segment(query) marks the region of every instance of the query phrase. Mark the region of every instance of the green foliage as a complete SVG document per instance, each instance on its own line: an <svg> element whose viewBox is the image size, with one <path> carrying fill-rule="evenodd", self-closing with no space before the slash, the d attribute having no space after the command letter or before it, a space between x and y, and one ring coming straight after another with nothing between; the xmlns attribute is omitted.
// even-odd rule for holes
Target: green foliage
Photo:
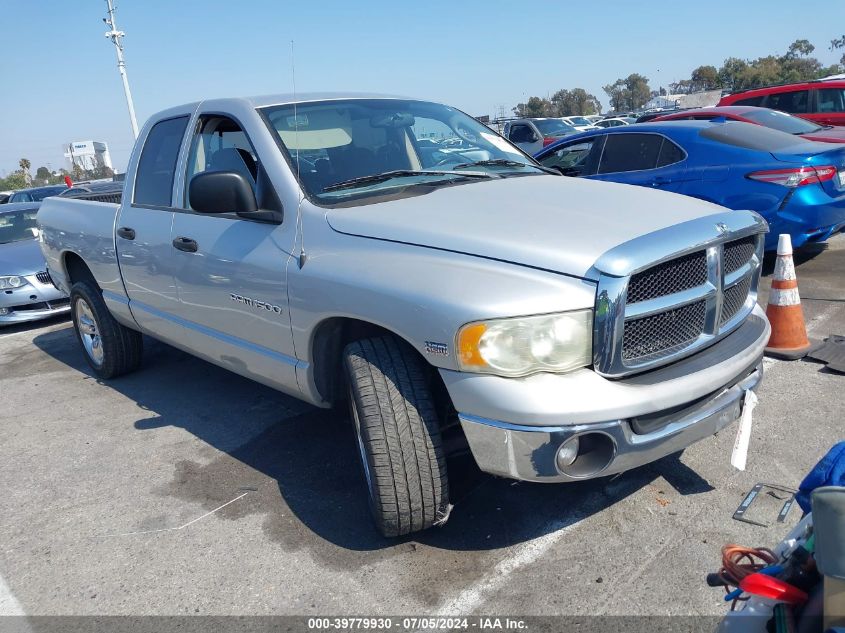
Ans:
<svg viewBox="0 0 845 633"><path fill-rule="evenodd" d="M552 115L556 117L578 115L587 115L596 114L601 112L601 105L597 98L582 88L576 88L571 90L563 89L556 92L550 99Z"/></svg>
<svg viewBox="0 0 845 633"><path fill-rule="evenodd" d="M652 92L648 84L648 79L644 76L638 73L634 73L625 78L619 78L612 84L604 86L603 89L610 99L611 109L616 111L629 110L636 110L642 107L651 98Z"/></svg>
<svg viewBox="0 0 845 633"><path fill-rule="evenodd" d="M513 113L518 117L533 118L551 116L552 106L551 101L539 97L533 96L528 99L527 103L520 103L513 109Z"/></svg>

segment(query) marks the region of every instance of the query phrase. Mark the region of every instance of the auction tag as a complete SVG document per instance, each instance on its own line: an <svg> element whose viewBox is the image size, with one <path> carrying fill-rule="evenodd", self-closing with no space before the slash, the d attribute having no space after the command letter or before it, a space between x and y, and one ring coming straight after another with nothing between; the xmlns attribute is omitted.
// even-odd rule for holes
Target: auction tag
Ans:
<svg viewBox="0 0 845 633"><path fill-rule="evenodd" d="M758 401L756 394L751 390L747 390L745 393L742 413L731 457L731 464L739 470L744 471L746 467L752 424L752 412Z"/></svg>

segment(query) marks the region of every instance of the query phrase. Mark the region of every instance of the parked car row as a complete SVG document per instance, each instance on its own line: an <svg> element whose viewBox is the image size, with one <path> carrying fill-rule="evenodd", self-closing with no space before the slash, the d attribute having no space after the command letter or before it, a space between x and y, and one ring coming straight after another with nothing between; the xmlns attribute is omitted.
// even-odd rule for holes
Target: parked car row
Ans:
<svg viewBox="0 0 845 633"><path fill-rule="evenodd" d="M543 165L557 170L564 175L636 185L684 194L734 209L749 209L760 213L771 226L765 244L767 251L776 248L778 233L789 233L796 248L806 243L823 241L845 228L845 145L815 142L762 125L733 121L719 117L708 120L675 120L612 128L576 135L552 144L535 154L535 158Z"/></svg>

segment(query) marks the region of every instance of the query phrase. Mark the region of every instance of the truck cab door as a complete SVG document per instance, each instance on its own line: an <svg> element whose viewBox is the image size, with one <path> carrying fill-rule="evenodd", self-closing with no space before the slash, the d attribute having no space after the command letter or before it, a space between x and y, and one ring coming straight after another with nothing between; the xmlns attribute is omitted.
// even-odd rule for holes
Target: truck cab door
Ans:
<svg viewBox="0 0 845 633"><path fill-rule="evenodd" d="M199 213L190 206L190 182L194 176L210 171L236 172L248 180L262 209L273 209L281 219L281 204L245 132L234 120L217 114L199 117L192 140L186 166L184 204L174 215L170 244L178 296L177 314L185 326L187 343L194 353L235 372L292 394L298 394L295 372L296 367L287 297L287 267L291 261L295 230L293 218L276 224L237 216L237 209L218 214Z"/></svg>
<svg viewBox="0 0 845 633"><path fill-rule="evenodd" d="M177 346L183 338L184 328L173 318L179 305L173 272L174 260L170 236L174 214L172 204L175 168L189 119L187 115L161 120L152 126L144 140L134 175L134 186L124 195L115 227L115 243L120 271L132 315L142 330Z"/></svg>
<svg viewBox="0 0 845 633"><path fill-rule="evenodd" d="M543 148L542 137L535 132L533 128L526 123L512 123L508 131L508 139L525 152L532 155Z"/></svg>

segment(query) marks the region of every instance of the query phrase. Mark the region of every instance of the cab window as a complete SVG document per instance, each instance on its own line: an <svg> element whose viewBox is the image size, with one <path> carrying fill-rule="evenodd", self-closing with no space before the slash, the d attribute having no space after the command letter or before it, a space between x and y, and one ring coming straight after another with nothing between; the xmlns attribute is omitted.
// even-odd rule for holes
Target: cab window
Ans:
<svg viewBox="0 0 845 633"><path fill-rule="evenodd" d="M770 94L767 98L766 103L766 107L788 113L808 113L809 90L800 90L798 91L792 91Z"/></svg>
<svg viewBox="0 0 845 633"><path fill-rule="evenodd" d="M827 89L822 89L818 90L818 106L817 111L821 113L838 113L845 112L845 89L839 88L831 88Z"/></svg>
<svg viewBox="0 0 845 633"><path fill-rule="evenodd" d="M181 144L188 121L188 117L179 117L160 121L154 125L147 136L139 161L136 173L133 204L159 206L171 206L173 182L176 164Z"/></svg>
<svg viewBox="0 0 845 633"><path fill-rule="evenodd" d="M191 208L188 191L191 179L196 175L208 171L226 171L239 173L249 182L255 192L258 175L258 164L257 157L243 130L238 123L229 118L220 116L209 116L200 118L191 146L187 167L186 177L185 206Z"/></svg>

